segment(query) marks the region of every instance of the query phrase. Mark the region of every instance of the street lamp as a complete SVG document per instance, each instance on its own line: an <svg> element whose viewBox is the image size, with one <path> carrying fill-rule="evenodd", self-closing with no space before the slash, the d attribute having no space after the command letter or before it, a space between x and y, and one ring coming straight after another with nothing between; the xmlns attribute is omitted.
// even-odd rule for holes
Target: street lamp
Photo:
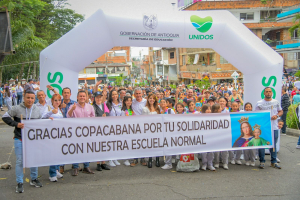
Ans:
<svg viewBox="0 0 300 200"><path fill-rule="evenodd" d="M239 75L236 71L230 76L234 79L235 87L236 88L238 87L236 87L238 76L239 78Z"/></svg>

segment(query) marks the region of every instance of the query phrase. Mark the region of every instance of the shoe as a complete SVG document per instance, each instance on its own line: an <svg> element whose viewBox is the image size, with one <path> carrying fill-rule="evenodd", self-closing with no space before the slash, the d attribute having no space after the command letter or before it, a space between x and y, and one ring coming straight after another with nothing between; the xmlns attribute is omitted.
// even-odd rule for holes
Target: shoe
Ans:
<svg viewBox="0 0 300 200"><path fill-rule="evenodd" d="M259 168L264 169L265 165L265 163L260 163Z"/></svg>
<svg viewBox="0 0 300 200"><path fill-rule="evenodd" d="M110 160L108 164L110 167L116 167L115 163L111 160Z"/></svg>
<svg viewBox="0 0 300 200"><path fill-rule="evenodd" d="M242 165L242 162L240 160L236 160L236 164L238 165Z"/></svg>
<svg viewBox="0 0 300 200"><path fill-rule="evenodd" d="M101 164L101 168L105 170L110 170L109 166L105 164Z"/></svg>
<svg viewBox="0 0 300 200"><path fill-rule="evenodd" d="M37 187L38 187L38 188L43 186L38 179L34 179L36 180L31 180L30 183L30 185Z"/></svg>
<svg viewBox="0 0 300 200"><path fill-rule="evenodd" d="M94 172L89 169L91 168L88 167L83 169L83 173L90 174L94 174Z"/></svg>
<svg viewBox="0 0 300 200"><path fill-rule="evenodd" d="M78 176L79 173L78 168L74 168L72 171L72 176Z"/></svg>
<svg viewBox="0 0 300 200"><path fill-rule="evenodd" d="M126 160L124 163L125 166L130 166L130 164L129 160Z"/></svg>
<svg viewBox="0 0 300 200"><path fill-rule="evenodd" d="M244 154L241 154L240 159L240 160L244 160Z"/></svg>
<svg viewBox="0 0 300 200"><path fill-rule="evenodd" d="M201 170L206 171L207 166L205 165L204 164L201 168Z"/></svg>
<svg viewBox="0 0 300 200"><path fill-rule="evenodd" d="M49 180L52 182L57 182L57 180L58 182L57 177L49 177Z"/></svg>
<svg viewBox="0 0 300 200"><path fill-rule="evenodd" d="M235 165L235 161L233 160L232 159L230 163L233 165Z"/></svg>
<svg viewBox="0 0 300 200"><path fill-rule="evenodd" d="M82 169L79 165L77 169L79 170L77 171L82 171ZM72 169L74 169L74 166L72 164Z"/></svg>
<svg viewBox="0 0 300 200"><path fill-rule="evenodd" d="M60 171L58 171L62 174L64 174L64 166L60 166Z"/></svg>
<svg viewBox="0 0 300 200"><path fill-rule="evenodd" d="M230 169L228 168L228 164L223 164L223 168L226 170Z"/></svg>
<svg viewBox="0 0 300 200"><path fill-rule="evenodd" d="M300 145L296 145L296 149L300 149Z"/></svg>
<svg viewBox="0 0 300 200"><path fill-rule="evenodd" d="M102 171L102 168L100 164L97 164L96 170L98 171Z"/></svg>
<svg viewBox="0 0 300 200"><path fill-rule="evenodd" d="M164 169L172 169L172 165L165 164L163 167L160 168Z"/></svg>
<svg viewBox="0 0 300 200"><path fill-rule="evenodd" d="M140 163L141 161L141 165L146 166L147 166L147 163L144 158L142 159L141 159Z"/></svg>
<svg viewBox="0 0 300 200"><path fill-rule="evenodd" d="M212 166L208 166L208 169L211 171L215 171L216 169Z"/></svg>
<svg viewBox="0 0 300 200"><path fill-rule="evenodd" d="M57 169L56 173L57 173L56 177L58 178L62 178L63 176Z"/></svg>
<svg viewBox="0 0 300 200"><path fill-rule="evenodd" d="M286 133L281 133L281 135L286 135Z"/></svg>
<svg viewBox="0 0 300 200"><path fill-rule="evenodd" d="M16 193L23 193L24 192L23 183L18 183L17 187L16 188Z"/></svg>
<svg viewBox="0 0 300 200"><path fill-rule="evenodd" d="M245 164L246 166L250 166L250 161L246 161Z"/></svg>
<svg viewBox="0 0 300 200"><path fill-rule="evenodd" d="M121 165L117 160L113 160L114 164L118 166Z"/></svg>
<svg viewBox="0 0 300 200"><path fill-rule="evenodd" d="M219 168L219 164L215 164L214 167L215 168Z"/></svg>
<svg viewBox="0 0 300 200"><path fill-rule="evenodd" d="M271 167L278 169L282 169L281 168L277 163L271 163Z"/></svg>
<svg viewBox="0 0 300 200"><path fill-rule="evenodd" d="M257 154L255 157L255 160L259 159L258 158Z"/></svg>
<svg viewBox="0 0 300 200"><path fill-rule="evenodd" d="M133 162L131 163L130 164L131 167L135 167L137 165Z"/></svg>
<svg viewBox="0 0 300 200"><path fill-rule="evenodd" d="M148 168L152 168L152 157L150 157L148 161Z"/></svg>
<svg viewBox="0 0 300 200"><path fill-rule="evenodd" d="M255 162L251 162L250 166L251 164L251 166L255 167Z"/></svg>
<svg viewBox="0 0 300 200"><path fill-rule="evenodd" d="M278 156L276 159L277 163L280 163L280 159L278 159Z"/></svg>
<svg viewBox="0 0 300 200"><path fill-rule="evenodd" d="M158 167L160 167L159 157L156 157L156 162L155 166Z"/></svg>
<svg viewBox="0 0 300 200"><path fill-rule="evenodd" d="M175 164L176 162L176 161L173 157L172 159L172 163Z"/></svg>

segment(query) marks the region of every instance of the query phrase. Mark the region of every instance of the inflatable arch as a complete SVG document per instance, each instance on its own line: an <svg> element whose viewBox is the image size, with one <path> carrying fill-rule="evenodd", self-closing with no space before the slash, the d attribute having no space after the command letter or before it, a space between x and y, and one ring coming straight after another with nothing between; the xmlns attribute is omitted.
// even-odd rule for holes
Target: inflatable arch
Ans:
<svg viewBox="0 0 300 200"><path fill-rule="evenodd" d="M262 91L267 86L271 87L274 93L273 97L280 101L281 93L281 83L283 67L283 58L255 35L228 11L169 11L160 9L139 8L134 6L129 10L123 9L116 5L117 9L103 10L99 10L79 25L41 52L40 56L41 78L41 87L45 89L48 84L61 91L65 87L70 87L72 91L71 99L76 100L76 96L78 88L78 73L101 55L115 46L158 47L201 48L212 48L237 68L244 74L245 90L245 102L250 102L255 106L256 102L262 98ZM49 91L47 97L51 97Z"/></svg>

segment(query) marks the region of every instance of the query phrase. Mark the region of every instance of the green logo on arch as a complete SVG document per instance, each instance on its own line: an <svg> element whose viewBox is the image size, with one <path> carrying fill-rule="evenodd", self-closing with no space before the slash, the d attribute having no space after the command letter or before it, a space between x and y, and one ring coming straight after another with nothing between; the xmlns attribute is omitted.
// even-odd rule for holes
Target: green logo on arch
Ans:
<svg viewBox="0 0 300 200"><path fill-rule="evenodd" d="M208 16L204 18L198 17L200 16L192 15L190 18L192 24L199 32L204 33L208 31L212 27L212 23L213 23L212 17Z"/></svg>

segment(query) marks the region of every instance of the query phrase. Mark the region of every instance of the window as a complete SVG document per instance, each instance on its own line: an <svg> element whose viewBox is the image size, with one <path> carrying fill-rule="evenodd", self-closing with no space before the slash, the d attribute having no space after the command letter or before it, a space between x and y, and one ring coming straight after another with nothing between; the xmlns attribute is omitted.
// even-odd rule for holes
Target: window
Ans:
<svg viewBox="0 0 300 200"><path fill-rule="evenodd" d="M163 74L163 65L158 65L157 70L157 74L158 76L162 76Z"/></svg>
<svg viewBox="0 0 300 200"><path fill-rule="evenodd" d="M86 74L96 74L96 68L86 68Z"/></svg>
<svg viewBox="0 0 300 200"><path fill-rule="evenodd" d="M287 56L287 60L292 61L293 60L297 60L297 53L288 53Z"/></svg>
<svg viewBox="0 0 300 200"><path fill-rule="evenodd" d="M229 64L229 63L226 59L221 56L220 57L220 64Z"/></svg>
<svg viewBox="0 0 300 200"><path fill-rule="evenodd" d="M248 20L254 20L254 13L240 13L240 19L241 21Z"/></svg>
<svg viewBox="0 0 300 200"><path fill-rule="evenodd" d="M185 59L185 55L183 55L182 58L182 64L185 65L186 63Z"/></svg>
<svg viewBox="0 0 300 200"><path fill-rule="evenodd" d="M174 59L174 52L170 52L170 59Z"/></svg>

